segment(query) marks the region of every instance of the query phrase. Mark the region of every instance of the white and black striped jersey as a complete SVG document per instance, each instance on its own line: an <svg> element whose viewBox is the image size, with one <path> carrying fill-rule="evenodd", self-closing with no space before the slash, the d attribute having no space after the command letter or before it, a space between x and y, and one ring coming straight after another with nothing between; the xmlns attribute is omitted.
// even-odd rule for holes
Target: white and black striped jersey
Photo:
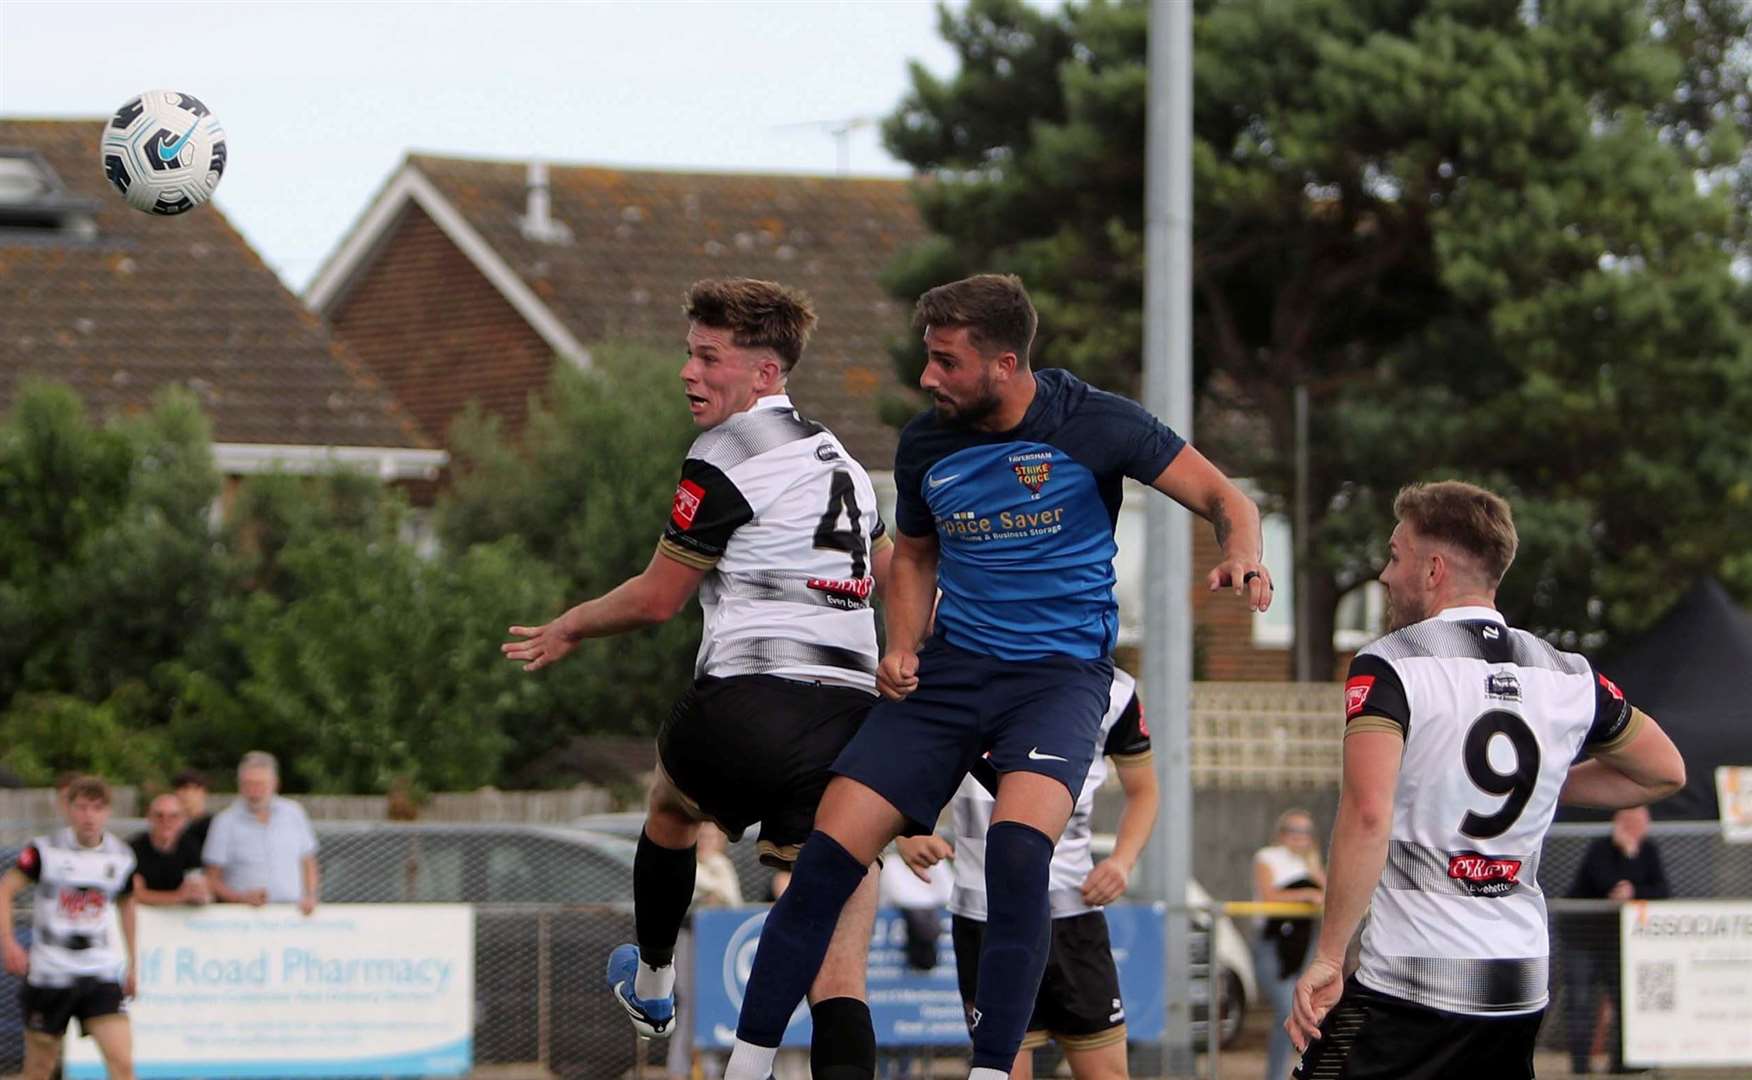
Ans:
<svg viewBox="0 0 1752 1080"><path fill-rule="evenodd" d="M82 976L120 982L125 972L128 955L111 907L118 898L131 895L136 862L132 847L106 832L97 848L82 847L70 826L36 838L18 853L16 867L35 884L28 982L38 987L66 987Z"/></svg>
<svg viewBox="0 0 1752 1080"><path fill-rule="evenodd" d="M687 565L709 571L698 593L705 619L695 676L767 674L874 690L877 659L871 555L888 542L869 477L829 430L798 415L786 395L760 397L754 407L701 434L690 448L660 547L665 554Z"/></svg>
<svg viewBox="0 0 1752 1080"><path fill-rule="evenodd" d="M1084 900L1080 889L1093 868L1091 819L1096 793L1108 776L1108 757L1121 766L1145 765L1151 760L1150 736L1132 675L1115 667L1109 705L1097 736L1097 751L1064 832L1054 848L1050 869L1048 898L1051 918L1059 919L1100 909ZM951 826L955 838L954 887L949 907L952 913L983 922L987 918L984 848L996 799L970 775L964 778L950 804Z"/></svg>
<svg viewBox="0 0 1752 1080"><path fill-rule="evenodd" d="M1404 737L1387 860L1363 931L1359 980L1370 989L1441 1010L1471 1015L1507 1015L1540 1010L1547 1002L1548 939L1545 902L1536 877L1538 858L1569 768L1582 753L1617 748L1634 736L1636 715L1620 692L1582 656L1558 650L1532 634L1508 627L1490 607L1459 607L1386 635L1359 652L1346 682L1346 731L1389 730Z"/></svg>

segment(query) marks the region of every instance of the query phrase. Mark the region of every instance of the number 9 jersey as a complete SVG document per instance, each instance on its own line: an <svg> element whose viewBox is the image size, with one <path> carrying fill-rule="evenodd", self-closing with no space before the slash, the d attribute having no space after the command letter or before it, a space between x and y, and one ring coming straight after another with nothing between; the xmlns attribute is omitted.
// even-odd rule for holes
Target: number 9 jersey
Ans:
<svg viewBox="0 0 1752 1080"><path fill-rule="evenodd" d="M800 416L785 395L771 395L700 435L690 448L660 548L667 557L708 572L698 594L705 618L695 677L766 674L874 691L877 648L873 608L872 553L890 543L880 519L875 493L868 475L826 428Z"/></svg>
<svg viewBox="0 0 1752 1080"><path fill-rule="evenodd" d="M1375 730L1396 732L1404 739L1387 861L1371 902L1357 978L1367 988L1441 1010L1484 1017L1536 1012L1546 1005L1548 940L1545 903L1536 876L1539 854L1570 766L1582 753L1619 748L1635 736L1640 718L1616 687L1579 655L1560 651L1532 634L1508 627L1490 607L1458 607L1390 633L1358 652L1346 680L1346 733Z"/></svg>

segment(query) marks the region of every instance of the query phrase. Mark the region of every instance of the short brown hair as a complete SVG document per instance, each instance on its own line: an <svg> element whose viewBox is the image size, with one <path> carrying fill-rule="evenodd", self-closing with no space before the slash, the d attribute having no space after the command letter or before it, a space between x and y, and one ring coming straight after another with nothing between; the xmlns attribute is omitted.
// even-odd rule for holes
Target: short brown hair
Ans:
<svg viewBox="0 0 1752 1080"><path fill-rule="evenodd" d="M209 790L210 786L204 773L196 769L186 768L176 773L171 782L171 790L176 791L188 787L195 787L204 791Z"/></svg>
<svg viewBox="0 0 1752 1080"><path fill-rule="evenodd" d="M68 786L66 797L69 804L83 798L108 806L111 801L111 792L108 784L102 778L90 775L77 776Z"/></svg>
<svg viewBox="0 0 1752 1080"><path fill-rule="evenodd" d="M817 320L810 298L802 292L770 281L739 278L735 279L703 279L691 285L685 297L684 312L689 320L705 326L730 330L735 344L745 348L770 347L781 359L784 373L789 374L800 358Z"/></svg>
<svg viewBox="0 0 1752 1080"><path fill-rule="evenodd" d="M1023 365L1027 365L1038 325L1038 315L1019 277L1009 274L981 274L927 290L917 301L913 321L914 330L923 334L929 327L966 327L973 344L983 352L1013 351Z"/></svg>
<svg viewBox="0 0 1752 1080"><path fill-rule="evenodd" d="M1394 504L1395 517L1413 527L1421 536L1450 544L1476 559L1493 588L1498 584L1515 557L1518 540L1510 506L1501 496L1480 487L1459 481L1408 484L1398 492Z"/></svg>

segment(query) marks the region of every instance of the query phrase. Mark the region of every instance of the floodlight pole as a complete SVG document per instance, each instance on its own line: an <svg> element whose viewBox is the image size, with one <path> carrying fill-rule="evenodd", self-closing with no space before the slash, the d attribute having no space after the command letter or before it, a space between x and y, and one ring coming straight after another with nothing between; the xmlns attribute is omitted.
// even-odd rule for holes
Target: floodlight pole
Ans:
<svg viewBox="0 0 1752 1080"><path fill-rule="evenodd" d="M1161 799L1160 813L1147 850L1145 883L1151 899L1166 901L1163 970L1165 1020L1161 1069L1163 1076L1190 1076L1194 1065L1190 986L1190 924L1186 903L1191 855L1190 699L1192 634L1190 601L1191 531L1183 512L1161 497L1146 500L1143 674ZM1144 356L1144 397L1148 409L1190 440L1193 415L1190 354L1191 322L1191 203L1192 0L1151 0L1148 45L1148 72Z"/></svg>

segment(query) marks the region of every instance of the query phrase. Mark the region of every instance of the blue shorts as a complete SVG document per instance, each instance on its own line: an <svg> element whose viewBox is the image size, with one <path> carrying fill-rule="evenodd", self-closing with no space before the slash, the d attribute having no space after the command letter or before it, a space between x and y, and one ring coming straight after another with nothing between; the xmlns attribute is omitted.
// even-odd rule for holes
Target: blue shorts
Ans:
<svg viewBox="0 0 1752 1080"><path fill-rule="evenodd" d="M1025 770L1062 781L1075 803L1095 753L1101 721L1107 710L1114 667L1109 660L1089 661L1065 657L1012 661L966 651L934 637L919 651L918 688L902 701L880 701L834 763L833 772L866 784L908 817L907 836L932 831L940 813L976 760L984 754L999 774Z"/></svg>

